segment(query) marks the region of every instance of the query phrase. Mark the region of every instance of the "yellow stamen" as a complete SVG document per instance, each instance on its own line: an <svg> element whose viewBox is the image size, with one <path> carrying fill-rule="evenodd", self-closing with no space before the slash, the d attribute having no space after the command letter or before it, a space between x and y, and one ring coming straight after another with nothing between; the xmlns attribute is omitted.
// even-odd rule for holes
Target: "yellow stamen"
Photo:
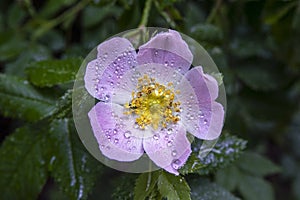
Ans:
<svg viewBox="0 0 300 200"><path fill-rule="evenodd" d="M180 102L174 102L176 92L176 95L179 91L174 92L173 87L173 83L168 83L167 85L170 89L167 88L167 87L156 82L154 78L150 78L146 75L143 77L138 79L137 92L132 91L132 99L130 103L125 103L124 107L129 110L123 113L128 115L133 114L137 116L135 121L139 128L144 129L150 125L155 129L159 127L166 128L168 124L173 124L177 123L180 119L178 114L180 111Z"/></svg>

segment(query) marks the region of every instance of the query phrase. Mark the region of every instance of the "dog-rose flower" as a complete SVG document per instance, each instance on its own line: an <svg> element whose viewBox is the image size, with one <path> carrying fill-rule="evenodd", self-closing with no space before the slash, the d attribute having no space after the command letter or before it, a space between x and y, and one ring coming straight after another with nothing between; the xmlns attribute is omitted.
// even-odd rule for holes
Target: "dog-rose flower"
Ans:
<svg viewBox="0 0 300 200"><path fill-rule="evenodd" d="M191 145L187 137L187 131L199 139L208 140L216 139L220 134L223 126L224 114L223 106L215 101L218 95L218 82L211 76L204 73L201 66L192 67L193 56L187 44L176 31L170 30L166 32L158 33L136 51L130 41L121 37L115 37L100 44L97 48L97 58L87 64L84 80L87 91L99 101L88 113L92 129L100 150L107 158L123 162L138 160L145 152L155 164L169 172L178 175L178 169L184 165L191 152Z"/></svg>

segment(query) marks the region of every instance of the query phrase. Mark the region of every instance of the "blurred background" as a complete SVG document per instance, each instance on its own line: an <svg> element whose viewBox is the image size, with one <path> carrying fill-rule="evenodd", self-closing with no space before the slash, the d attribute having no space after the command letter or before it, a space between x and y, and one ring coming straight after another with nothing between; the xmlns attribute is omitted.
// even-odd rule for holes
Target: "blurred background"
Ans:
<svg viewBox="0 0 300 200"><path fill-rule="evenodd" d="M72 87L72 81L83 58L96 46L107 38L122 31L143 26L171 28L179 31L193 38L205 47L223 74L228 103L226 121L224 130L248 142L246 150L249 159L239 160L249 166L248 173L260 179L238 178L245 168L241 167L239 173L234 164L205 176L241 199L300 199L300 36L300 1L275 1L271 0L253 1L242 1L219 0L215 1L169 0L80 0L21 0L15 1L1 0L0 5L0 134L1 149L0 188L15 193L22 192L26 184L36 185L37 190L28 191L28 199L79 199L83 198L96 199L132 199L132 186L123 183L133 181L138 175L121 173L105 167L93 159L94 165L101 165L96 168L92 167L99 174L83 184L79 181L77 189L65 186L64 177L71 168L59 168L57 174L49 176L53 162L59 158L49 157L47 166L44 171L34 175L30 174L36 166L30 164L38 161L41 166L45 165L39 156L32 158L31 154L37 155L32 149L38 152L48 146L38 147L30 142L24 145L24 141L35 141L37 135L23 137L22 133L31 130L46 132L42 124L47 122L43 120L50 111L49 105L55 104L56 100L63 101L71 96L64 92ZM70 63L73 74L66 76L60 85L43 82L44 78L35 73L43 60L56 64ZM58 119L71 115L69 102L61 105ZM28 106L33 97L37 97L40 104L34 108ZM34 92L30 91L28 96L25 92L28 88L28 81L33 84ZM30 155L26 162L19 159L25 148L25 155ZM34 126L34 129L17 129L25 125ZM89 159L88 154L82 147L79 151ZM95 176L89 170L82 177ZM257 162L255 166L250 159L252 155ZM75 172L85 170L84 166L75 170ZM33 123L41 119L39 126ZM61 166L69 164L61 160ZM57 124L52 124L51 127L58 128ZM77 138L75 143L82 146ZM46 61L41 68L48 66ZM7 170L12 166L13 171ZM15 142L14 137L20 139ZM64 99L59 98L65 94Z"/></svg>

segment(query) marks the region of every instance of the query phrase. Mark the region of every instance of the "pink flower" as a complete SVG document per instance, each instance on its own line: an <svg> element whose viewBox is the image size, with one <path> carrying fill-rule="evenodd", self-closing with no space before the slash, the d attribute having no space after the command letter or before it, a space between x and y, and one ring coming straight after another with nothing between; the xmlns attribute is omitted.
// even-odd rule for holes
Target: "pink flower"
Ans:
<svg viewBox="0 0 300 200"><path fill-rule="evenodd" d="M208 140L216 139L221 133L224 117L224 110L221 104L215 101L218 95L218 85L216 80L211 76L203 72L202 67L191 67L193 56L187 44L176 31L171 30L167 32L159 33L139 48L138 53L127 39L119 37L113 38L100 44L97 49L97 58L88 63L84 79L87 91L99 101L88 113L93 132L99 145L100 150L104 156L117 161L128 162L138 160L145 152L155 164L169 172L178 175L178 170L187 160L191 152L191 145L186 136L187 131L199 139Z"/></svg>

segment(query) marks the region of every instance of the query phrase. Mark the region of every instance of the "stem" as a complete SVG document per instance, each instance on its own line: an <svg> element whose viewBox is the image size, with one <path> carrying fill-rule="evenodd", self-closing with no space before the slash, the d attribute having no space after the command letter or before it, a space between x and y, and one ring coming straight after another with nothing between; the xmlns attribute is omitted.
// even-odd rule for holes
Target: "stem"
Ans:
<svg viewBox="0 0 300 200"><path fill-rule="evenodd" d="M72 17L84 8L90 1L91 0L83 0L81 1L73 7L68 10L57 17L51 20L45 24L40 27L33 35L33 40L37 39L51 29L68 19Z"/></svg>
<svg viewBox="0 0 300 200"><path fill-rule="evenodd" d="M213 19L215 18L215 14L216 15L219 8L222 2L222 0L217 0L214 7L207 18L206 23L212 23Z"/></svg>
<svg viewBox="0 0 300 200"><path fill-rule="evenodd" d="M152 0L147 0L146 2L143 10L142 19L139 25L139 27L143 27L147 26L149 15L152 3Z"/></svg>
<svg viewBox="0 0 300 200"><path fill-rule="evenodd" d="M150 186L151 180L152 176L151 178L152 164L150 160L149 161L149 167L148 178L146 187L146 191L148 191Z"/></svg>

